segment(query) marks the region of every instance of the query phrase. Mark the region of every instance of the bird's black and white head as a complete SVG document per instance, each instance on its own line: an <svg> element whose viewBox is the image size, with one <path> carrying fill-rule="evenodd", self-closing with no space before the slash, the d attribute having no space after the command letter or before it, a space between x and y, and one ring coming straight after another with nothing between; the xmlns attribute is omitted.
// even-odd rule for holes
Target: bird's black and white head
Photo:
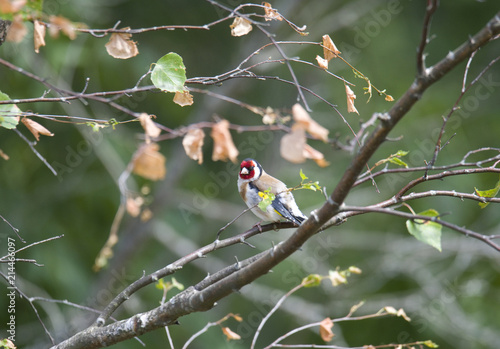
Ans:
<svg viewBox="0 0 500 349"><path fill-rule="evenodd" d="M263 173L263 171L262 167L256 160L249 158L242 160L240 167L239 178L243 181L254 181L260 178Z"/></svg>

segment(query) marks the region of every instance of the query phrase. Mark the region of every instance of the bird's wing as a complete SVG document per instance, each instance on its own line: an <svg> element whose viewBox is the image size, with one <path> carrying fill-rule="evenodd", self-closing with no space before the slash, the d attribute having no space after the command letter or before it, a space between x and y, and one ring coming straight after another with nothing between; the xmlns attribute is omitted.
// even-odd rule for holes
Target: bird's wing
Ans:
<svg viewBox="0 0 500 349"><path fill-rule="evenodd" d="M271 205L277 213L286 219L298 225L299 225L304 221L303 217L294 216L290 210L278 199L280 198L276 198L272 203Z"/></svg>

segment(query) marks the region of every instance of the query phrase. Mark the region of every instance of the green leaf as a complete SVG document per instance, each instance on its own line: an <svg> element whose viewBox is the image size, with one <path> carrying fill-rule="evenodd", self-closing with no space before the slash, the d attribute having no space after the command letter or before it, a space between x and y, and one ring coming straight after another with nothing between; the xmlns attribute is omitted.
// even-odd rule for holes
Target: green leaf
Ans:
<svg viewBox="0 0 500 349"><path fill-rule="evenodd" d="M262 199L263 200L259 202L258 207L264 212L266 212L268 206L271 205L275 198L275 196L272 192L271 194L271 187L263 192L259 192L258 194Z"/></svg>
<svg viewBox="0 0 500 349"><path fill-rule="evenodd" d="M396 165L401 166L405 166L403 167L408 168L408 166L404 161L400 159L400 157L405 156L409 153L408 151L398 150L395 154L391 154L388 158L382 159L376 162L375 166L378 166L385 163L389 162Z"/></svg>
<svg viewBox="0 0 500 349"><path fill-rule="evenodd" d="M492 198L496 196L500 190L500 180L499 180L494 188L482 191L481 191L476 188L475 189L476 196L477 195L481 197ZM482 209L486 207L489 203L490 202L480 202L479 205L481 208Z"/></svg>
<svg viewBox="0 0 500 349"><path fill-rule="evenodd" d="M302 181L306 180L307 179L309 178L303 173L302 169L300 169L300 174L299 172Z"/></svg>
<svg viewBox="0 0 500 349"><path fill-rule="evenodd" d="M157 61L152 71L151 78L152 81L155 86L163 91L170 92L180 92L184 91L184 84L186 80L186 70L181 57L177 54L172 52L165 55Z"/></svg>
<svg viewBox="0 0 500 349"><path fill-rule="evenodd" d="M427 341L422 342L422 344L430 348L438 348L439 346L439 345L430 340L425 340Z"/></svg>
<svg viewBox="0 0 500 349"><path fill-rule="evenodd" d="M435 248L441 252L441 235L442 225L436 222L417 219L413 220L407 220L406 223L407 228L410 234L414 236L418 240L430 245ZM431 217L438 217L439 213L435 209L431 209L418 213L418 215L426 216Z"/></svg>
<svg viewBox="0 0 500 349"><path fill-rule="evenodd" d="M408 166L405 162L398 158L393 158L389 159L389 162L399 166L404 166L402 167L408 168Z"/></svg>
<svg viewBox="0 0 500 349"><path fill-rule="evenodd" d="M0 104L0 126L9 129L15 129L19 122L19 118L18 116L21 111L15 104ZM9 100L11 99L7 94L0 92L0 100Z"/></svg>
<svg viewBox="0 0 500 349"><path fill-rule="evenodd" d="M316 274L310 274L303 279L301 283L304 287L316 287L320 285L322 280L322 278L320 275Z"/></svg>

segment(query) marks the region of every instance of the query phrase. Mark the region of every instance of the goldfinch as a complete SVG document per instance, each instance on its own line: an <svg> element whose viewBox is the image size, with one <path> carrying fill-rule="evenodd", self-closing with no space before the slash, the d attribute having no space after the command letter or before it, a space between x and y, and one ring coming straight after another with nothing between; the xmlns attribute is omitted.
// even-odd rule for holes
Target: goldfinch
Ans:
<svg viewBox="0 0 500 349"><path fill-rule="evenodd" d="M291 192L289 191L284 183L266 173L258 162L253 159L247 158L241 162L238 183L239 192L246 204L256 216L265 221L270 221L274 222L279 221L283 218L296 224L299 225L307 218L299 209ZM257 206L259 202L263 200L264 192L270 188L270 193L274 194L275 198L267 208L265 212Z"/></svg>

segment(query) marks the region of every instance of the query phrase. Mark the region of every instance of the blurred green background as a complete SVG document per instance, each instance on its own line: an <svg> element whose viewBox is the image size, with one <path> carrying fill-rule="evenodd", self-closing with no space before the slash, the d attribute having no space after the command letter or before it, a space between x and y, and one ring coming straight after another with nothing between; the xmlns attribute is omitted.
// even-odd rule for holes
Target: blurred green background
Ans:
<svg viewBox="0 0 500 349"><path fill-rule="evenodd" d="M68 166L56 178L13 131L0 128L0 148L11 157L9 161L0 160L0 214L13 224L28 243L63 234L63 238L25 250L16 257L36 259L43 267L21 262L16 264L17 285L29 296L64 299L100 310L129 283L214 240L217 231L245 208L236 189L235 165L211 161L212 142L206 129L203 165L186 157L179 138L159 143L167 161L167 176L155 184L136 177L129 181L130 188L149 186L148 202L155 215L148 223L125 216L119 231L120 240L108 268L97 273L91 271L95 257L106 240L121 198L116 182L141 140L142 128L135 122L94 133L89 127L39 120L56 135L42 138L35 148L52 164ZM500 342L500 261L498 252L482 243L444 228L442 253L417 241L407 233L404 219L373 214L354 217L345 223L315 236L299 251L267 275L220 302L213 310L180 318L180 325L169 328L177 348L208 322L217 321L229 312L241 314L243 323L230 320L225 324L243 337L240 341L227 342L219 328L213 328L192 343L191 348L219 347L248 348L256 327L278 298L310 273L328 274L328 270L356 265L364 273L350 278L348 284L334 288L325 282L319 288L303 289L288 300L266 324L257 346L262 347L294 328L312 322L345 316L353 304L366 300L358 314L369 314L385 306L403 307L413 322L395 317L336 324L333 345L346 346L378 345L430 339L444 348L495 348ZM4 43L0 48L0 57L55 84L80 92L89 78L88 92L131 88L164 53L175 52L183 57L188 77L215 76L228 71L269 40L257 29L240 38L230 36L229 20L205 30L160 31L134 35L140 54L128 60L116 60L107 54L104 46L108 39L80 33L75 40L46 38L47 44L38 55L33 52L31 33L20 44ZM319 1L281 1L271 4L298 26L307 25L308 37L301 37L283 22L270 22L268 29L279 41L321 41L321 36L329 33L346 59L397 100L407 90L415 75L415 52L420 39L426 1ZM90 28L126 27L140 28L164 25L203 25L227 15L204 1L59 1L45 1L44 11L86 24ZM411 151L405 160L413 167L430 160L442 121L460 93L465 62L432 87L390 135L400 140L383 144L369 164L401 149ZM446 128L445 140L456 134L438 158L438 166L459 162L467 151L483 147L499 147L500 68L497 63L486 75L486 88L473 87ZM231 132L242 158L251 154L271 173L292 187L300 182L299 169L331 191L353 156L319 141L309 141L332 164L324 170L311 161L296 166L280 158L279 142L284 132L241 133ZM238 125L262 125L259 116L237 106L203 94L194 94L194 105L182 108L172 102L172 94L140 93L116 100L132 110L157 115L156 121L172 129L218 116ZM499 9L498 1L442 1L432 23L427 63L432 65L479 30ZM376 95L368 104L362 83L344 63L331 60L329 70L356 84L358 115L347 114L343 83L312 67L291 63L300 82L337 106L355 130L375 112L386 112L392 105ZM217 86L199 87L257 106L289 109L297 100L296 87L277 82L235 78ZM476 203L447 198L430 198L410 203L417 213L431 207L448 215L443 219L485 234L498 234L500 219L498 204L481 210ZM267 232L250 240L257 250L241 245L219 250L177 272L174 277L187 287L230 264L250 256L286 238L292 231ZM91 324L96 316L64 305L36 302L39 312L58 342ZM131 118L103 104L73 102L69 104L43 103L18 105L24 111L39 113L122 120ZM27 301L17 298L17 344L19 348L44 348L50 344ZM346 203L360 206L388 199L417 174L379 177L380 194L368 182L352 191ZM0 90L15 99L42 96L45 86L0 65ZM443 189L467 192L495 187L497 175L459 176L419 186L415 190ZM314 119L343 141L353 136L336 112L313 96L305 94ZM162 293L151 285L137 293L114 314L120 319L158 306ZM469 81L500 53L500 42L493 42L477 54L470 69ZM318 47L309 45L283 45L286 55L315 63ZM294 195L305 214L322 205L324 198L320 194L302 190ZM224 232L226 236L243 232L258 221L252 214L246 214ZM150 348L169 347L164 331L159 330L140 337ZM289 72L283 64L268 64L255 72L290 79ZM297 333L287 343L323 343L316 330ZM6 253L6 239L15 235L6 223L0 222L1 256ZM7 298L0 296L0 323L6 323ZM279 58L276 51L269 49L255 59ZM133 340L118 344L119 348L137 348L141 345ZM222 2L233 8L242 3L234 0ZM31 139L26 127L17 127Z"/></svg>

